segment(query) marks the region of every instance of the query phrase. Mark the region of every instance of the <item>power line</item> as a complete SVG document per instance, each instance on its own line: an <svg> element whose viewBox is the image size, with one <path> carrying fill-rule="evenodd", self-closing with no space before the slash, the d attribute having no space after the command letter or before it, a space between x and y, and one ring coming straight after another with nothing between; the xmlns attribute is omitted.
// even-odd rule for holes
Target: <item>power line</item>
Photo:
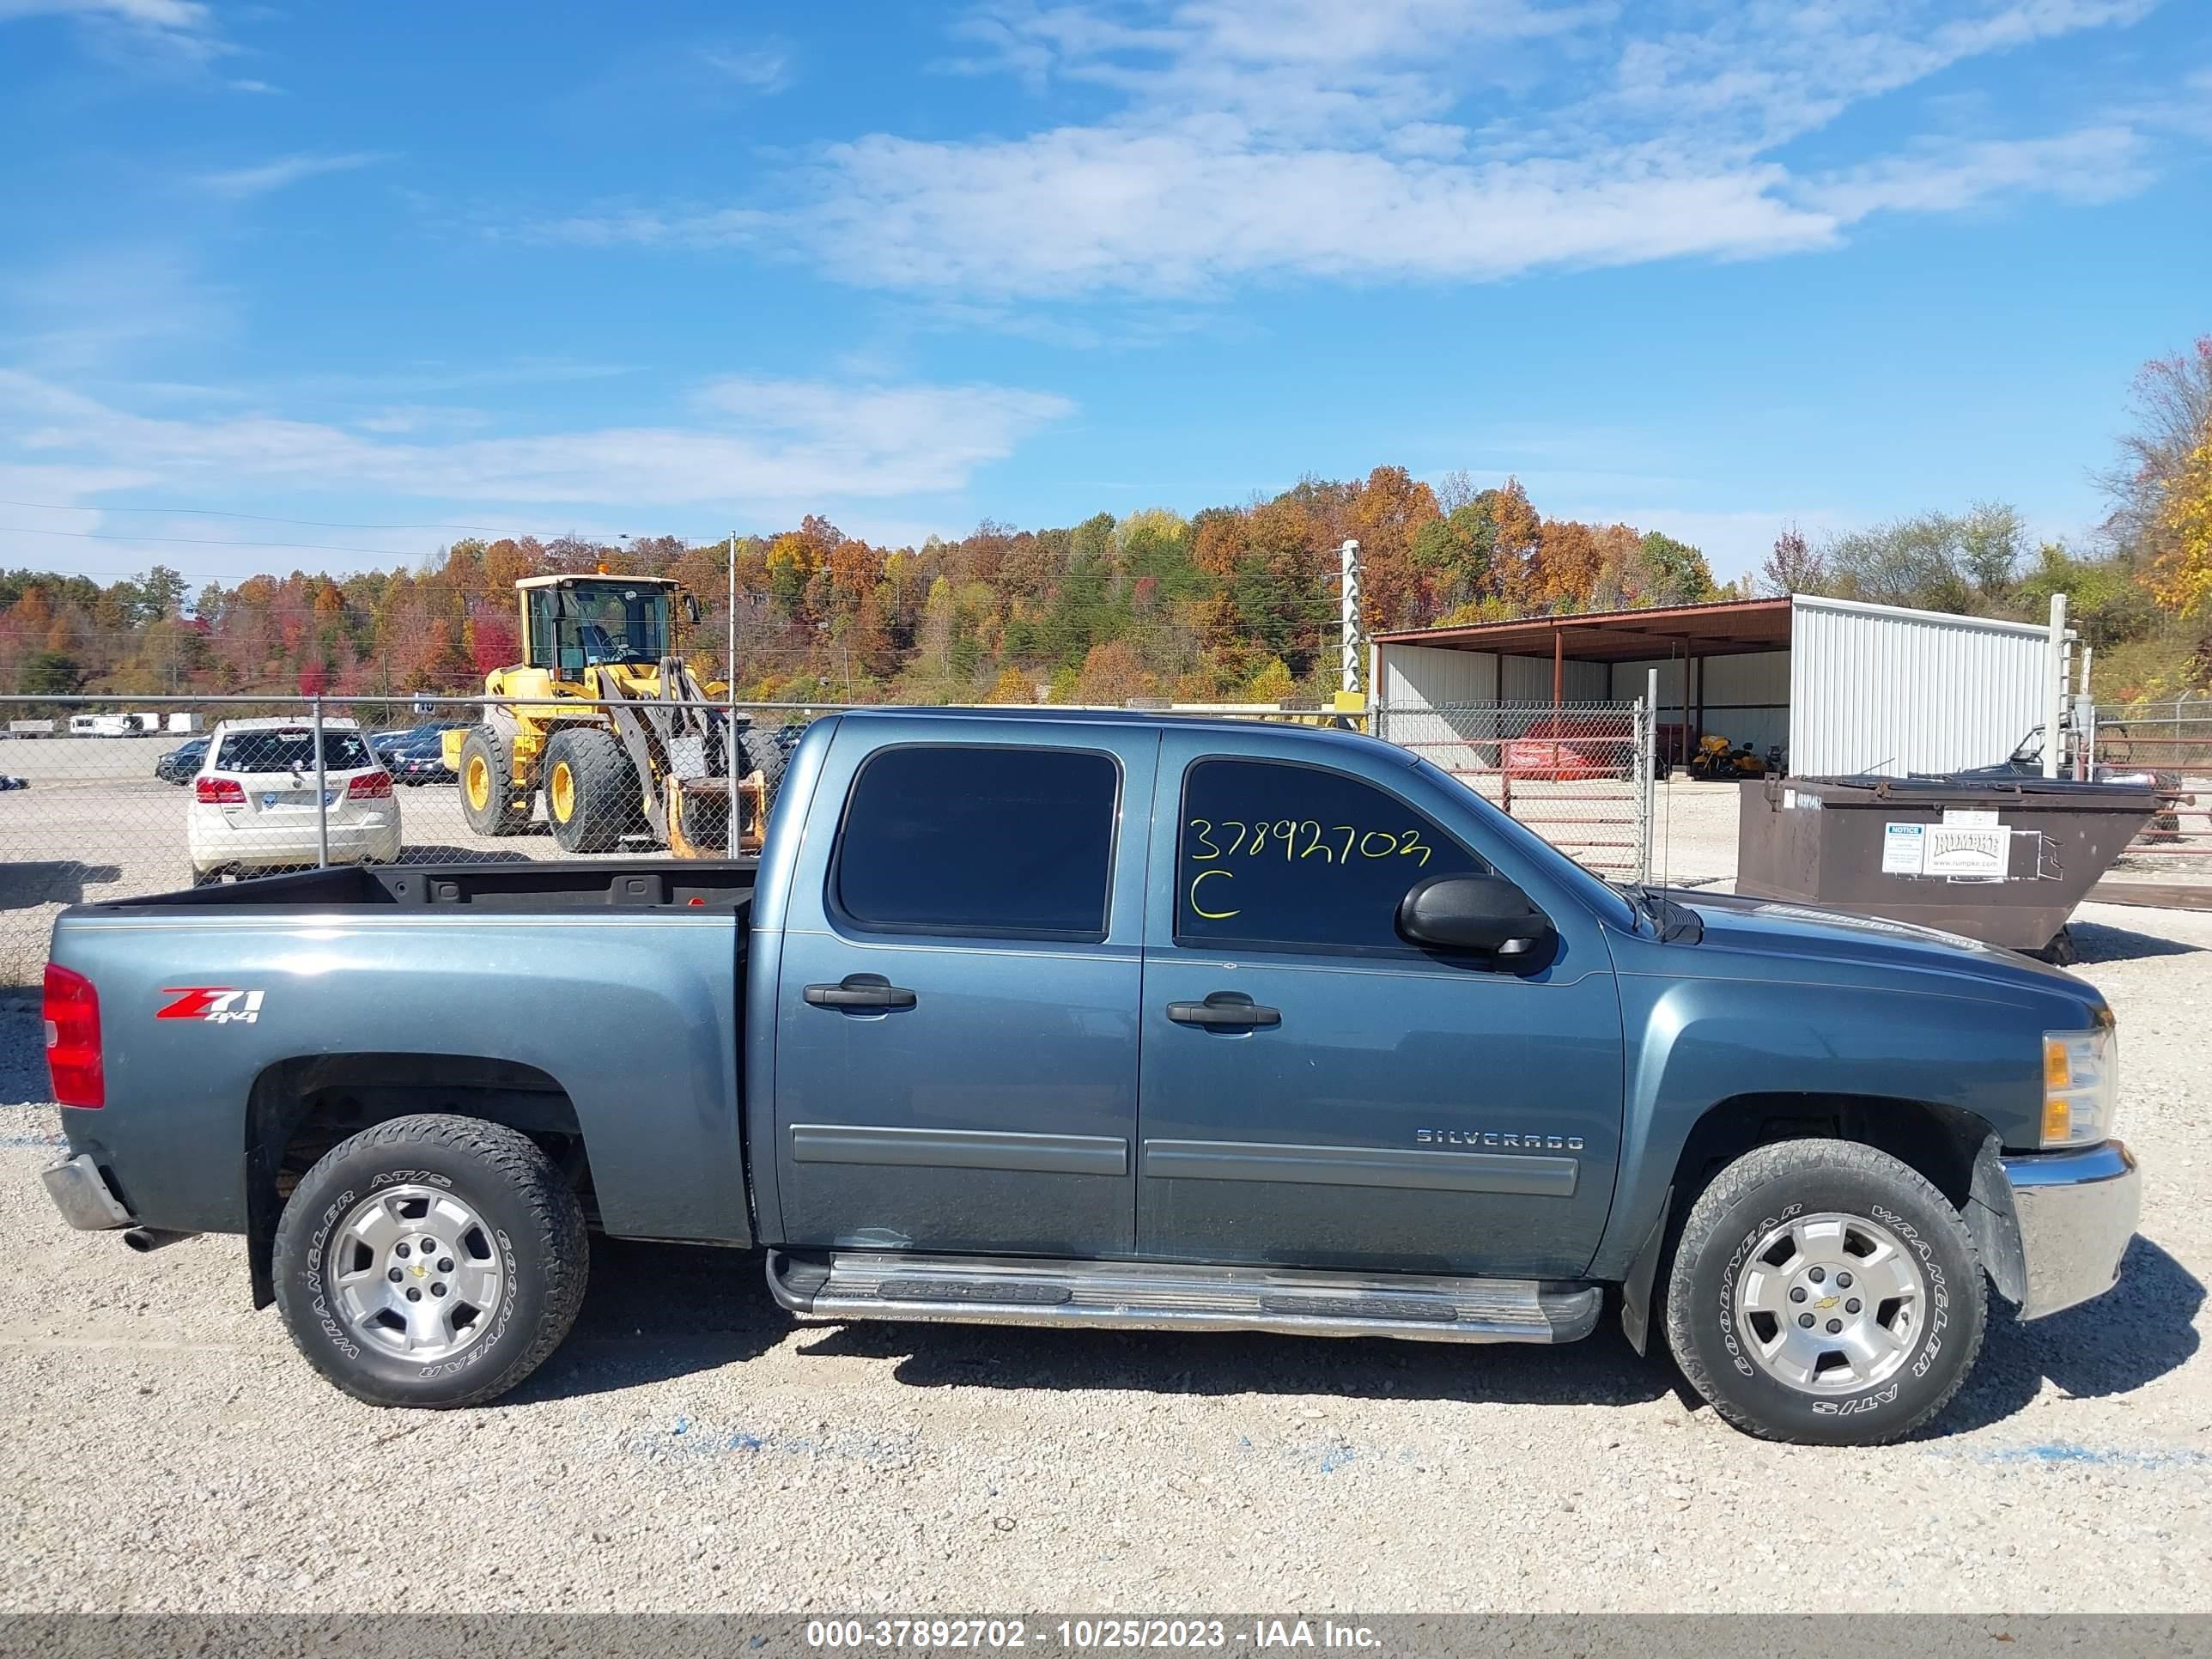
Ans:
<svg viewBox="0 0 2212 1659"><path fill-rule="evenodd" d="M238 549L258 549L297 551L309 550L358 554L382 559L409 559L419 556L398 549L276 541L241 541L222 538L185 538L0 526L0 535L29 535L124 543L210 546ZM626 557L657 557L607 543L594 543L595 546L611 548ZM721 539L713 542L686 545L686 551L704 550L720 546Z"/></svg>
<svg viewBox="0 0 2212 1659"><path fill-rule="evenodd" d="M264 541L240 541L220 538L168 537L0 526L0 534L24 534L101 541L341 552L361 554L386 558L410 556L400 550L368 548L348 545Z"/></svg>
<svg viewBox="0 0 2212 1659"><path fill-rule="evenodd" d="M507 527L477 525L431 523L416 524L382 524L307 520L222 510L180 507L106 506L19 501L0 498L0 505L50 510L106 514L129 514L209 516L246 521L289 525L307 527L394 531L412 530L459 530L506 534Z"/></svg>

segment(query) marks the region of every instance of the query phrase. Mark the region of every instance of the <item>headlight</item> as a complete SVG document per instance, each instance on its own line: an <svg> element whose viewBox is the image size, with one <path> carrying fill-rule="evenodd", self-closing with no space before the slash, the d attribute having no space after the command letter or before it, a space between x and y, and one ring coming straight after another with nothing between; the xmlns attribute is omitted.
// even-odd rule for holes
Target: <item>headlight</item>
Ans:
<svg viewBox="0 0 2212 1659"><path fill-rule="evenodd" d="M2102 1142L2111 1135L2117 1097L2118 1044L2116 1030L2108 1023L2087 1031L2045 1032L2043 1038L2044 1099L2041 1145L2046 1148L2081 1146Z"/></svg>

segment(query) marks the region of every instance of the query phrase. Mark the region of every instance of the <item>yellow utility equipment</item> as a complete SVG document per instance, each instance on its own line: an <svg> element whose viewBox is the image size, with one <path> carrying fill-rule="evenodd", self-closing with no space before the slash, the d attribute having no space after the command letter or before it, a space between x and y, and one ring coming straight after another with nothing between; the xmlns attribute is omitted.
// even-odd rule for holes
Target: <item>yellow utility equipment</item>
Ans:
<svg viewBox="0 0 2212 1659"><path fill-rule="evenodd" d="M720 682L703 686L674 651L670 609L681 596L674 579L601 574L533 577L519 581L523 662L487 673L484 717L476 726L445 734L444 761L458 776L465 817L475 834L498 838L525 832L541 791L554 838L567 853L607 851L626 837L648 836L680 857L714 857L758 851L768 799L783 763L775 738L725 709L699 706L726 690Z"/></svg>

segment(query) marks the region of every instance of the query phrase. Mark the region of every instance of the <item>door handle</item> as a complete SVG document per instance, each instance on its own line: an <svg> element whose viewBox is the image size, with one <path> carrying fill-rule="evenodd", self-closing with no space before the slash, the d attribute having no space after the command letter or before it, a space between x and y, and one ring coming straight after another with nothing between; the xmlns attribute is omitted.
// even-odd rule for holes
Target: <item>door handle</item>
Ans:
<svg viewBox="0 0 2212 1659"><path fill-rule="evenodd" d="M860 1011L883 1011L908 1009L915 1006L918 1000L915 991L890 984L883 975L867 974L849 975L837 984L816 983L805 986L803 994L805 1001L811 1006Z"/></svg>
<svg viewBox="0 0 2212 1659"><path fill-rule="evenodd" d="M1279 1026L1282 1018L1279 1009L1257 1004L1246 994L1224 991L1209 994L1203 1001L1176 1001L1167 1005L1168 1018L1176 1023L1218 1030L1248 1030Z"/></svg>

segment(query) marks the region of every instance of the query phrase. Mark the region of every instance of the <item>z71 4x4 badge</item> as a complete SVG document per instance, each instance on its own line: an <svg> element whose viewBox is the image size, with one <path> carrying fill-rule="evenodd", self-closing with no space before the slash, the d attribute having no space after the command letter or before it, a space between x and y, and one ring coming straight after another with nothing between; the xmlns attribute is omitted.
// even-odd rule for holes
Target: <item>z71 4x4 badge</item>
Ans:
<svg viewBox="0 0 2212 1659"><path fill-rule="evenodd" d="M157 1012L158 1019L199 1020L210 1024L256 1023L265 994L260 989L235 989L222 987L164 988L162 994L177 999Z"/></svg>

